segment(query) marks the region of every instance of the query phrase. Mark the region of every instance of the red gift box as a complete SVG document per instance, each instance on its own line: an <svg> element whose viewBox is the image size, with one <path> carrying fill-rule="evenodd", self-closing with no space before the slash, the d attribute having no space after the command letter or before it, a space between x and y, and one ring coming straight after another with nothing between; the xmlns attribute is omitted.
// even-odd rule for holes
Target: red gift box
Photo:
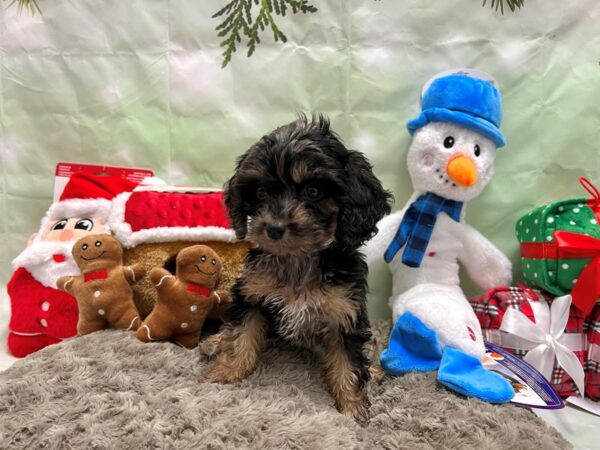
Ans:
<svg viewBox="0 0 600 450"><path fill-rule="evenodd" d="M563 301L565 298L556 299L542 291L519 287L498 287L470 300L471 305L480 322L485 340L498 345L512 353L525 358L530 351L539 352L545 344L535 343L503 330L507 328L507 316L513 319L515 314L508 310L513 309L520 312L539 328L540 335L547 335L550 328L551 314L556 308L552 308L552 304L556 301ZM562 335L556 339L556 343L548 342L549 346L564 346L567 350L563 350L563 354L567 352L572 353L581 367L580 371L586 368L588 384L594 376L590 376L590 367L588 361L588 337L593 327L588 318L576 307L570 306L568 310L568 318ZM578 394L578 390L572 376L559 364L558 359L554 358L551 374L548 378L560 396L567 397ZM600 387L598 380L600 371L595 371L596 393L586 385L586 393L591 399L598 400ZM595 367L599 369L600 361L596 361ZM600 333L596 337L600 345ZM600 308L597 315L600 321ZM595 322L598 328L600 322Z"/></svg>
<svg viewBox="0 0 600 450"><path fill-rule="evenodd" d="M587 361L585 366L586 372L586 396L595 400L600 400L600 303L596 303L591 313L588 317L585 323L585 330L587 335L588 349Z"/></svg>

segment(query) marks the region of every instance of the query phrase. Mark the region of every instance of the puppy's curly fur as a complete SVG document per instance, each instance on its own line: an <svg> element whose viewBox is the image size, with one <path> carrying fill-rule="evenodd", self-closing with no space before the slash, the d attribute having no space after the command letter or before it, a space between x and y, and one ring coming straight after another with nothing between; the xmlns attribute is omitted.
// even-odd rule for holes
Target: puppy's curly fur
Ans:
<svg viewBox="0 0 600 450"><path fill-rule="evenodd" d="M232 382L244 378L254 369L268 333L272 332L292 343L315 350L324 364L326 381L341 412L357 419L366 419L369 404L363 387L369 379L368 362L362 350L370 335L366 304L367 266L358 248L376 232L376 224L390 209L391 196L374 175L371 166L363 154L346 148L330 128L329 121L322 116L310 119L302 115L298 120L277 129L263 138L238 159L235 174L226 184L225 200L237 237L257 244L248 255L243 273L232 288L233 304L228 312L230 321L219 338L220 352L208 377L209 381Z"/></svg>

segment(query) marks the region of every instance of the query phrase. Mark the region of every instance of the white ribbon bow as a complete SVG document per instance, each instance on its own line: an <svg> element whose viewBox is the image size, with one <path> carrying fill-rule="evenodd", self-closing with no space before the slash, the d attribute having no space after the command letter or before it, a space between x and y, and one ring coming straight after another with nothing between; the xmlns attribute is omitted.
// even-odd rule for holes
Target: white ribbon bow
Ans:
<svg viewBox="0 0 600 450"><path fill-rule="evenodd" d="M545 327L534 323L520 311L514 308L508 308L505 313L500 330L514 335L538 345L531 349L523 359L537 369L545 378L551 381L555 357L559 364L574 381L582 396L584 395L584 369L574 352L558 341L563 334L569 318L569 312L572 299L570 294L556 299L552 302L550 310L550 323Z"/></svg>

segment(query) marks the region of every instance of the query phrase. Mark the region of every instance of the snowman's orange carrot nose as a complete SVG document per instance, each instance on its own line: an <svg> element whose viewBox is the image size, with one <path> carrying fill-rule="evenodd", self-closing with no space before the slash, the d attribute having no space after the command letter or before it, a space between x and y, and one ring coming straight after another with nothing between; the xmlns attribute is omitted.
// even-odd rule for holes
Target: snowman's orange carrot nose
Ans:
<svg viewBox="0 0 600 450"><path fill-rule="evenodd" d="M467 187L474 185L477 181L477 169L473 161L469 158L461 154L458 154L449 161L446 169L449 176L452 180L462 186Z"/></svg>

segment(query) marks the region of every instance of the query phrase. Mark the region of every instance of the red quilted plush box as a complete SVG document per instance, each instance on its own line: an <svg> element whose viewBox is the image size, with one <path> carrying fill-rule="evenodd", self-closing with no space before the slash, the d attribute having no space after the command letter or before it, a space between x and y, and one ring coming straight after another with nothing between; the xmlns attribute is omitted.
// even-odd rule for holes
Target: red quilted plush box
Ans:
<svg viewBox="0 0 600 450"><path fill-rule="evenodd" d="M229 223L226 210L222 198L222 192L218 190L211 192L173 192L156 190L151 188L118 195L113 202L109 219L110 226L117 238L126 249L141 244L180 241L211 241L236 242L235 234Z"/></svg>

